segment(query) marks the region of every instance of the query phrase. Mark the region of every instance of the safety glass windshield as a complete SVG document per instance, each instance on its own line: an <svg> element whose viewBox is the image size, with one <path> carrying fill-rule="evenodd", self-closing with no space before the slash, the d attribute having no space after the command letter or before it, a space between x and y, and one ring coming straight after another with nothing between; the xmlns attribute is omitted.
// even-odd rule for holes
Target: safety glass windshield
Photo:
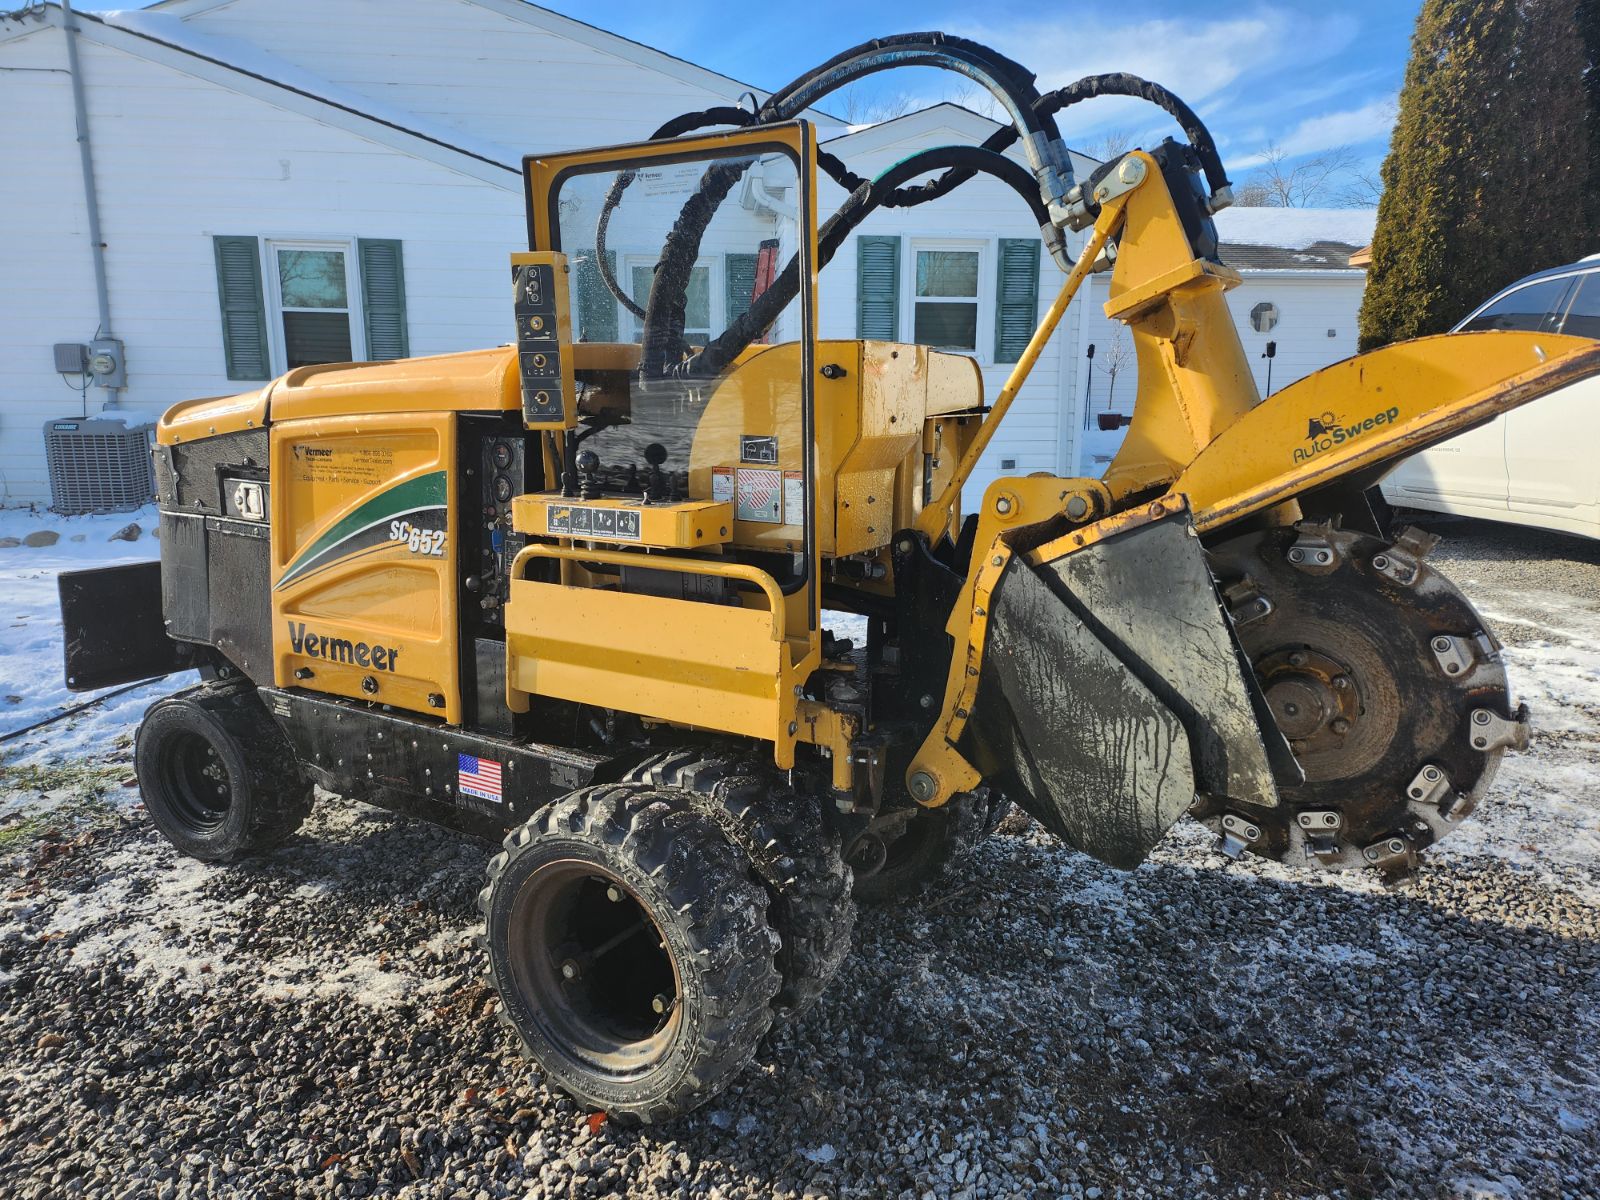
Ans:
<svg viewBox="0 0 1600 1200"><path fill-rule="evenodd" d="M799 171L789 151L741 148L736 153L633 165L598 163L564 169L555 180L548 201L554 244L567 255L574 341L613 344L607 359L618 366L611 384L580 384L579 412L592 487L609 493L645 495L651 500L707 499L732 501L741 543L794 552L801 551L808 517L804 481L809 413L802 349L806 344L798 255L803 241Z"/></svg>

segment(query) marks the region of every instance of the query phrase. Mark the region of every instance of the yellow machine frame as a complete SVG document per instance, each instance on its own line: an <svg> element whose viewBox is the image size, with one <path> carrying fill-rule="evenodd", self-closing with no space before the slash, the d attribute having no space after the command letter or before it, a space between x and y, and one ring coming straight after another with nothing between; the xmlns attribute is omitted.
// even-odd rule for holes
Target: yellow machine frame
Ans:
<svg viewBox="0 0 1600 1200"><path fill-rule="evenodd" d="M1559 335L1494 333L1421 339L1333 365L1261 401L1224 297L1240 276L1196 255L1157 160L1133 151L1097 187L1098 212L1072 270L986 415L975 363L913 345L816 341L816 150L810 125L800 122L636 146L597 149L527 161L531 260L562 266L550 201L566 173L768 151L788 155L799 173L802 338L795 344L750 347L713 386L709 404L776 422L796 420L775 398L800 392L804 436L783 466L804 479L807 526L740 527L725 503L702 498L650 511L650 535L631 549L552 533L552 495L519 497L515 528L535 539L513 562L505 614L507 703L519 712L538 695L629 711L647 720L770 740L777 767L792 768L799 743L825 748L836 789L853 787L859 720L803 693L822 666L820 587L829 563L856 559L860 591L893 594L891 539L906 516L934 544L959 529L961 491L1087 275L1111 268L1107 315L1130 326L1139 364L1139 394L1127 439L1103 478L1003 477L985 491L969 573L946 626L955 646L938 717L905 775L912 796L930 806L978 785L981 775L957 748L974 705L992 591L1014 554L1044 563L1146 522L1185 512L1201 533L1246 517L1282 525L1301 517L1294 495L1352 472L1365 472L1600 368L1600 346ZM301 368L255 393L178 405L161 420L157 439L167 447L270 425L274 679L281 688L316 678L315 689L461 721L453 469L456 414L522 410L516 350L505 348L410 362ZM445 537L435 560L382 541L308 569L317 547L354 522L375 486L371 470L313 468L295 447L314 447L320 461L358 427L365 454L386 453L383 486L439 476ZM584 565L643 566L740 581L739 607L607 590ZM601 388L637 367L637 346L565 343L563 368ZM727 555L735 547L804 553L809 584L787 594L770 574ZM708 461L690 462L691 494L709 494ZM556 428L544 475L551 479L569 433ZM535 561L554 564L526 579Z"/></svg>

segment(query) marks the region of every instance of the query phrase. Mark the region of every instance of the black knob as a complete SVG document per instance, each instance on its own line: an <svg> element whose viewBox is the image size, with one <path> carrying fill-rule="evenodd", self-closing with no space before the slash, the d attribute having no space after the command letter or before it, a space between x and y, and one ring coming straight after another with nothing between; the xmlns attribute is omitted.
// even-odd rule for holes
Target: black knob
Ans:
<svg viewBox="0 0 1600 1200"><path fill-rule="evenodd" d="M481 587L481 581L479 577L475 575L469 575L463 582L464 588L468 591L474 593L478 592Z"/></svg>
<svg viewBox="0 0 1600 1200"><path fill-rule="evenodd" d="M647 462L653 466L658 466L664 463L668 456L666 448L660 442L651 442L644 450L644 456Z"/></svg>
<svg viewBox="0 0 1600 1200"><path fill-rule="evenodd" d="M595 471L601 463L598 454L592 450L585 450L579 452L574 463L579 471L587 473Z"/></svg>

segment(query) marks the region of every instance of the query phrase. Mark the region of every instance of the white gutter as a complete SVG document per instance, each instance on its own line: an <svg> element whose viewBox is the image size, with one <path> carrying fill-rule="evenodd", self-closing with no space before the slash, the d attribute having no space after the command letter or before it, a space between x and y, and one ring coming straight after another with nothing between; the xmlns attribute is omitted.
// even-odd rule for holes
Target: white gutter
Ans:
<svg viewBox="0 0 1600 1200"><path fill-rule="evenodd" d="M76 139L79 150L89 236L94 270L99 323L94 339L111 338L112 332L109 293L95 177L92 156L85 95L76 41L78 28L70 0L60 0L76 126Z"/></svg>

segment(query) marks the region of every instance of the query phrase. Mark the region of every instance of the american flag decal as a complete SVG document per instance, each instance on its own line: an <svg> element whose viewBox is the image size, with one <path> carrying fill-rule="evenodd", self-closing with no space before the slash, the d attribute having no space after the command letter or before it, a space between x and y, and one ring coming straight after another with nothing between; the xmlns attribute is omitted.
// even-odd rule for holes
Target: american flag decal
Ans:
<svg viewBox="0 0 1600 1200"><path fill-rule="evenodd" d="M501 763L466 754L458 754L458 789L460 793L499 803L503 802Z"/></svg>

